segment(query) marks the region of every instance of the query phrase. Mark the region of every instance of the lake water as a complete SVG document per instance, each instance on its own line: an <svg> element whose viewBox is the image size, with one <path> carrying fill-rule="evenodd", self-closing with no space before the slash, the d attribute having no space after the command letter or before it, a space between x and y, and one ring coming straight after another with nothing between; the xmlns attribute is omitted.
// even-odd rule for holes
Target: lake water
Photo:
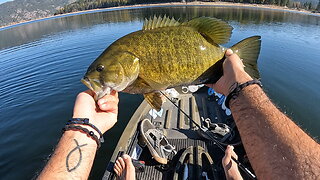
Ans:
<svg viewBox="0 0 320 180"><path fill-rule="evenodd" d="M77 94L86 89L80 80L90 63L111 43L124 35L142 29L143 19L154 15L165 14L183 20L201 16L208 16L223 19L232 25L234 29L230 42L224 46L228 47L249 36L258 35L262 36L262 48L258 63L264 89L274 102L308 133L314 137L319 138L320 134L320 90L320 17L303 14L272 10L266 10L253 8L193 6L181 6L177 7L158 7L98 12L45 20L5 29L0 29L0 111L0 175L1 179L31 179L44 166L45 161L52 152L61 134L61 129L72 114L73 103ZM131 116L142 100L142 96L136 95L120 94L120 101L119 120L115 127L105 134L106 142L98 152L91 175L91 179L100 179L121 133Z"/></svg>

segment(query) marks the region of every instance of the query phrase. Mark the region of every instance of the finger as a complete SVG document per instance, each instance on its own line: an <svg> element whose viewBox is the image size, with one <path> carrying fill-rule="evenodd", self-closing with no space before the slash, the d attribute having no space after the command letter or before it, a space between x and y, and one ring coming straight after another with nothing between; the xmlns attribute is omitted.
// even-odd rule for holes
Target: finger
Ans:
<svg viewBox="0 0 320 180"><path fill-rule="evenodd" d="M230 61L235 62L242 63L241 59L240 58L237 54L231 54L228 58Z"/></svg>
<svg viewBox="0 0 320 180"><path fill-rule="evenodd" d="M98 103L103 103L107 101L119 101L118 96L118 92L114 90L109 93L111 94L106 95L100 99L99 98Z"/></svg>
<svg viewBox="0 0 320 180"><path fill-rule="evenodd" d="M122 169L125 169L126 167L126 165L124 161L120 156L118 159L118 160L120 163L122 167Z"/></svg>
<svg viewBox="0 0 320 180"><path fill-rule="evenodd" d="M83 92L82 92L78 94L76 99L76 103L84 104L88 105L88 103L90 103L90 107L91 106L95 104L95 101L92 94L90 93L94 93L90 90L88 90Z"/></svg>
<svg viewBox="0 0 320 180"><path fill-rule="evenodd" d="M113 102L118 103L119 101L119 99L115 97L111 96L108 96L104 97L105 98L99 100L98 103L100 105L105 104L111 102Z"/></svg>
<svg viewBox="0 0 320 180"><path fill-rule="evenodd" d="M75 102L74 109L74 115L90 115L92 111L96 106L95 107L95 102L92 96L85 91L78 94Z"/></svg>
<svg viewBox="0 0 320 180"><path fill-rule="evenodd" d="M119 101L118 97L110 95L107 95L102 98L98 100L98 104L101 105L108 102L112 101L116 102L120 102Z"/></svg>
<svg viewBox="0 0 320 180"><path fill-rule="evenodd" d="M103 111L108 112L117 112L118 110L118 103L114 102L110 102L100 105L99 104L99 108Z"/></svg>
<svg viewBox="0 0 320 180"><path fill-rule="evenodd" d="M227 49L225 53L225 56L231 56L233 53L234 52L230 49Z"/></svg>
<svg viewBox="0 0 320 180"><path fill-rule="evenodd" d="M110 94L111 95L117 97L118 97L118 92L114 90L112 90Z"/></svg>
<svg viewBox="0 0 320 180"><path fill-rule="evenodd" d="M79 99L84 99L84 98L88 99L92 99L93 98L90 94L90 92L85 91L80 93L79 93L77 97L77 101Z"/></svg>

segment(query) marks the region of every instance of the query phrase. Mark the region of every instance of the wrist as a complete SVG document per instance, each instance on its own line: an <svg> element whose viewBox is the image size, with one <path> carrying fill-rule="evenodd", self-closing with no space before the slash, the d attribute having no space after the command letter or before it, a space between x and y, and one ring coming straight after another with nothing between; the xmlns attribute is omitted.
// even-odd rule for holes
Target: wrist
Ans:
<svg viewBox="0 0 320 180"><path fill-rule="evenodd" d="M86 128L91 131L94 131L96 133L100 136L102 136L104 133L104 131L101 131L101 128L95 124L98 124L93 122L93 118L84 118L80 116L73 116L68 122L67 124L76 124L82 127Z"/></svg>
<svg viewBox="0 0 320 180"><path fill-rule="evenodd" d="M79 131L75 130L67 130L69 131L65 131L63 135L63 138L65 138L70 140L75 139L83 144L87 144L87 146L93 148L97 149L97 143L91 138L87 135Z"/></svg>
<svg viewBox="0 0 320 180"><path fill-rule="evenodd" d="M88 116L80 116L75 114L72 118L88 118L90 123L97 127L100 131L103 134L111 128L112 128L115 123L116 123L117 119L117 114L111 114L107 117L101 118L92 117Z"/></svg>
<svg viewBox="0 0 320 180"><path fill-rule="evenodd" d="M235 82L242 83L252 80L254 79L248 74L248 73L243 70L242 70L236 74L235 79L234 77Z"/></svg>
<svg viewBox="0 0 320 180"><path fill-rule="evenodd" d="M69 130L77 130L85 134L92 139L95 140L98 146L99 149L101 145L104 141L103 134L98 127L93 124L89 120L88 118L73 118L69 120L68 121L63 129L64 131Z"/></svg>
<svg viewBox="0 0 320 180"><path fill-rule="evenodd" d="M249 76L251 75L248 75L245 71L241 70L240 70L236 72L235 73L235 74L229 78L226 84L226 92L224 92L226 96L229 95L230 92L232 87L235 83L239 83L240 84L253 80L254 79Z"/></svg>
<svg viewBox="0 0 320 180"><path fill-rule="evenodd" d="M238 98L238 97L242 91L249 86L258 86L262 87L262 85L260 81L256 79L255 80L251 80L244 83L240 83L236 82L230 89L230 92L226 99L225 104L226 107L230 109L230 102Z"/></svg>

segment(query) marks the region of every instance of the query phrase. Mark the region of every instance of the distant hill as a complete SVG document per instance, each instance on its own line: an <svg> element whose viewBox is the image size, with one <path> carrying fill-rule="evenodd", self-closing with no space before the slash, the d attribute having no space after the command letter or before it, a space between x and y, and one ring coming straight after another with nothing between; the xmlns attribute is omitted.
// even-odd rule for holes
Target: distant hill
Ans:
<svg viewBox="0 0 320 180"><path fill-rule="evenodd" d="M65 5L75 2L77 0L16 0L8 2L1 4L0 5L0 26L8 25L11 24L19 22L26 21L38 18L46 17L52 15L59 9Z"/></svg>

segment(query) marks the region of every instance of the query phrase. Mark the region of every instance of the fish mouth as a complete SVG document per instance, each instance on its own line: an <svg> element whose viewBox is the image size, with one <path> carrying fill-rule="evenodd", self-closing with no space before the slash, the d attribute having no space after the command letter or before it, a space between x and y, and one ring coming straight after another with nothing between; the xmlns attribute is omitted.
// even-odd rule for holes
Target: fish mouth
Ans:
<svg viewBox="0 0 320 180"><path fill-rule="evenodd" d="M91 90L95 93L94 98L97 101L106 95L110 95L113 90L113 88L108 86L102 86L102 87L95 85L90 82L88 78L85 77L81 79L81 82L84 84Z"/></svg>
<svg viewBox="0 0 320 180"><path fill-rule="evenodd" d="M106 95L110 95L113 89L112 88L107 86L103 86L100 91L95 91L96 96L95 97L96 100L98 100L105 96Z"/></svg>

